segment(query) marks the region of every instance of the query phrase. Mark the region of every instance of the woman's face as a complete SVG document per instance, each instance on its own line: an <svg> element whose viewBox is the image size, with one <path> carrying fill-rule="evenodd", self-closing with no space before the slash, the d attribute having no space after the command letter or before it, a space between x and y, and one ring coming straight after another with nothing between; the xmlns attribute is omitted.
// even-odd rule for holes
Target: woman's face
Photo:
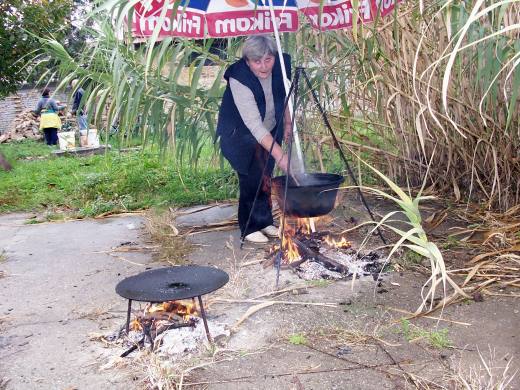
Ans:
<svg viewBox="0 0 520 390"><path fill-rule="evenodd" d="M271 74L275 61L275 57L271 54L267 53L261 58L256 60L248 59L246 61L251 70L258 78L263 79L268 78Z"/></svg>

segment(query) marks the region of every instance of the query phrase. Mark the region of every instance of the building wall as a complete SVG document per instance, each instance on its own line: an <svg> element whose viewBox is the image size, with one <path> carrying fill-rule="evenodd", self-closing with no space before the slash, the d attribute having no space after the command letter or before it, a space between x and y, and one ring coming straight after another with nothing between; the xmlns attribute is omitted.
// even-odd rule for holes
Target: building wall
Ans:
<svg viewBox="0 0 520 390"><path fill-rule="evenodd" d="M28 109L34 110L41 95L42 88L24 88L17 91L18 92L0 100L0 134L1 134L9 129L11 123L18 114ZM70 107L72 100L71 95L71 90L67 89L66 91L61 91L53 95L54 98L62 103L66 103ZM50 90L54 92L54 86L49 86Z"/></svg>

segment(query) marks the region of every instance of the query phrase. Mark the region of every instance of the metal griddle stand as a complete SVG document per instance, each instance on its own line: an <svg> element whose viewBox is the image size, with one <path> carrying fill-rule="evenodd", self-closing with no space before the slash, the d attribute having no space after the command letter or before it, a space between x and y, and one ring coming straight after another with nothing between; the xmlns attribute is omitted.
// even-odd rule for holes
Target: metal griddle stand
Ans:
<svg viewBox="0 0 520 390"><path fill-rule="evenodd" d="M202 296L218 289L225 285L229 280L229 276L226 272L214 267L190 265L188 266L179 266L154 269L126 278L117 284L116 289L116 293L128 300L127 312L125 329L127 335L129 334L130 320L133 301L156 303L187 299L197 299L207 338L211 345L213 342L208 326L206 313L204 307ZM145 338L147 332L144 330ZM151 335L147 336L151 339Z"/></svg>

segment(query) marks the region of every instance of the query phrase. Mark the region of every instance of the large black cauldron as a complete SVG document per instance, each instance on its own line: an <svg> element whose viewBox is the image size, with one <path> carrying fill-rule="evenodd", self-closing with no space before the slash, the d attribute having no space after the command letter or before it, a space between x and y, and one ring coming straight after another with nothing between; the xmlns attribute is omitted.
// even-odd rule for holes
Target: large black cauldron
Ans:
<svg viewBox="0 0 520 390"><path fill-rule="evenodd" d="M345 178L341 175L326 173L306 173L295 175L295 180L290 176L287 191L287 198L285 204L285 214L289 216L301 218L317 217L328 214L334 207L338 188ZM272 179L272 191L282 209L283 207L286 176L279 176Z"/></svg>

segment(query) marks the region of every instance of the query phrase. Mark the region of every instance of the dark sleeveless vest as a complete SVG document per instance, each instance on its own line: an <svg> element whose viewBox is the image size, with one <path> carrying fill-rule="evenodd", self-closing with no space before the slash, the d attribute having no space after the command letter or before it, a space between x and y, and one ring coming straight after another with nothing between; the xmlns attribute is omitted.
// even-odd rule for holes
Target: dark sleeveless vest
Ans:
<svg viewBox="0 0 520 390"><path fill-rule="evenodd" d="M266 101L262 87L258 79L250 69L245 60L241 59L230 66L225 72L224 77L228 83L224 93L219 113L217 127L217 137L220 137L220 145L223 156L227 159L234 170L246 175L253 159L258 142L244 123L236 106L229 85L229 77L233 78L249 88L252 92L259 110L262 120L264 119L266 110ZM285 100L285 92L279 57L276 56L272 74L272 87L275 111L276 127L270 131L277 143L281 144L283 137L283 112ZM288 77L290 78L291 60L289 55L283 54ZM274 159L270 158L269 165L274 166Z"/></svg>

